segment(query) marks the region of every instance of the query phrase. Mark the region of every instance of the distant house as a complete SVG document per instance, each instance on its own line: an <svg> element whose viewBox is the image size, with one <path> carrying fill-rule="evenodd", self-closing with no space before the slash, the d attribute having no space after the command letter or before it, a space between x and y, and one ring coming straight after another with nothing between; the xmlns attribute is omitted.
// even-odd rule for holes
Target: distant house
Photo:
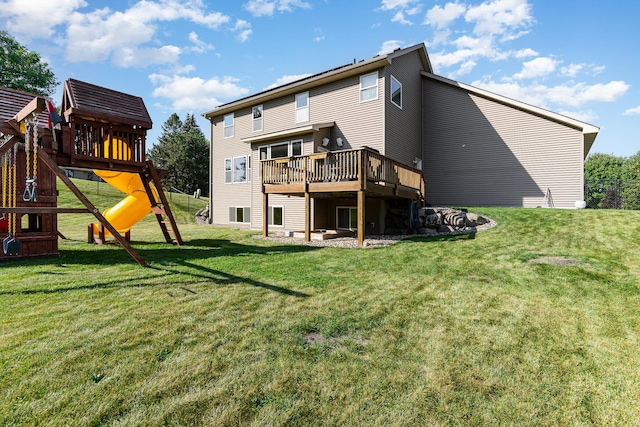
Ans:
<svg viewBox="0 0 640 427"><path fill-rule="evenodd" d="M583 162L599 129L586 123L448 79L434 74L423 43L388 54L343 66L222 105L204 114L211 122L211 222L219 224L244 224L252 228L289 230L342 229L359 230L359 235L384 233L386 212L416 200L432 205L541 207L551 194L555 207L574 207L575 202L583 199Z"/></svg>

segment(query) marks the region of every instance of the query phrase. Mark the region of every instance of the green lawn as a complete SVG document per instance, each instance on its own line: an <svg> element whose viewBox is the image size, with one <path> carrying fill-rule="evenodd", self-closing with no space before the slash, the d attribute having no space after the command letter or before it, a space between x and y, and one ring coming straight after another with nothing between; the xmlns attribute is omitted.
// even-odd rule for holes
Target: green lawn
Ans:
<svg viewBox="0 0 640 427"><path fill-rule="evenodd" d="M186 247L163 245L162 236L152 217L132 229L133 245L151 266L141 268L120 247L84 244L88 215L67 215L60 218L61 230L70 240L60 242L60 258L0 263L0 425L114 425L257 425L422 426L467 425L640 426L640 212L476 208L499 221L498 227L472 235L410 239L385 248L339 249L285 245L254 239L251 232L191 225L183 207L176 206ZM577 263L567 266L530 263L541 256L569 258ZM88 195L108 207L111 194ZM64 205L75 205L61 190Z"/></svg>

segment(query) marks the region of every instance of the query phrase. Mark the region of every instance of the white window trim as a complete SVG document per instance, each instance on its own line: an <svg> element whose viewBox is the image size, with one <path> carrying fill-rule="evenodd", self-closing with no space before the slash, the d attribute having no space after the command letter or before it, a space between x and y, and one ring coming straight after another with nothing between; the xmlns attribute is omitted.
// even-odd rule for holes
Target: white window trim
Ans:
<svg viewBox="0 0 640 427"><path fill-rule="evenodd" d="M250 224L251 222L251 208L247 206L229 206L228 209L234 209L236 221L232 221L229 219L228 223L237 224ZM237 209L243 209L243 221L238 223L237 218ZM245 214L248 210L249 214L250 215L245 215Z"/></svg>
<svg viewBox="0 0 640 427"><path fill-rule="evenodd" d="M401 109L404 107L402 107L403 99L403 86L401 82L392 75L391 74L390 93L390 102L394 105ZM393 88L394 82L398 84L400 87L400 105L397 104L393 99Z"/></svg>
<svg viewBox="0 0 640 427"><path fill-rule="evenodd" d="M377 100L379 96L378 83L379 76L377 71L374 72L360 76L360 81L359 79L360 84L359 97L360 103L363 103L372 101ZM363 100L362 98L362 94L365 90L375 88L376 90L376 95L374 98ZM373 85L365 87L363 87L362 83L364 78L374 75L375 75L375 85Z"/></svg>
<svg viewBox="0 0 640 427"><path fill-rule="evenodd" d="M223 116L223 138L227 139L228 138L233 138L235 133L235 117L234 113L230 113ZM225 123L225 118L231 116L232 120L232 124L228 126ZM227 128L231 128L231 135L227 136L226 133L226 129L229 129Z"/></svg>
<svg viewBox="0 0 640 427"><path fill-rule="evenodd" d="M296 139L288 141L283 141L265 145L261 145L257 147L258 157L261 149L267 147L267 158L263 160L272 160L271 149L272 146L284 145L287 144L288 148L287 153L288 153L287 157L294 157L293 150L293 144L298 142L301 143L301 152L300 156L304 155L304 141L301 137L300 139ZM264 159L259 159L262 160Z"/></svg>
<svg viewBox="0 0 640 427"><path fill-rule="evenodd" d="M357 223L355 228L340 228L338 224L338 219L339 215L338 213L339 209L348 209L349 211L349 218L351 218L351 210L355 210L357 213L357 207L349 206L336 206L336 229L341 230L348 230L353 231L357 230Z"/></svg>
<svg viewBox="0 0 640 427"><path fill-rule="evenodd" d="M274 206L269 205L268 216L268 225L271 227L284 227L285 223L285 207L280 205ZM274 217L273 212L274 208L280 208L282 211L282 223L281 225L275 224L273 223L273 219Z"/></svg>
<svg viewBox="0 0 640 427"><path fill-rule="evenodd" d="M264 127L264 121L263 123L264 115L264 109L263 104L262 104L252 107L252 131L254 132L258 132L263 131ZM253 112L255 108L260 108L261 114L261 118L257 119L253 116ZM259 120L260 122L260 128L258 129L254 129L254 124Z"/></svg>
<svg viewBox="0 0 640 427"><path fill-rule="evenodd" d="M243 184L251 182L251 155L245 155L243 156L237 156L224 159L224 171L225 175L224 180L225 184ZM245 181L235 181L235 175L234 171L235 159L240 158L245 158ZM228 171L226 167L227 160L231 160L231 181L227 183L227 177L226 175Z"/></svg>
<svg viewBox="0 0 640 427"><path fill-rule="evenodd" d="M296 94L294 98L295 106L295 123L300 123L307 122L311 119L310 118L309 110L310 98L308 90L307 92L303 92ZM302 107L298 107L298 96L303 95L306 94L307 104L306 106ZM299 120L299 113L303 111L304 110L306 110L305 119L303 120Z"/></svg>

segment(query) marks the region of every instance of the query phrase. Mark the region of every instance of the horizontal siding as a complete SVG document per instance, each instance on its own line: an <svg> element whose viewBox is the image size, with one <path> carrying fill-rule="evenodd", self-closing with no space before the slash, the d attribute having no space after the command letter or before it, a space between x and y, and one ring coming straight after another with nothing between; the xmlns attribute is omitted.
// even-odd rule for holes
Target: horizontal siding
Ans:
<svg viewBox="0 0 640 427"><path fill-rule="evenodd" d="M423 68L418 50L395 59L385 70L385 122L386 126L385 145L384 155L412 166L414 158L422 158L422 129L421 125L422 105L422 80L420 72ZM392 74L402 84L403 100L401 109L391 102L391 78Z"/></svg>
<svg viewBox="0 0 640 427"><path fill-rule="evenodd" d="M223 132L222 118L217 118L212 123L212 147L210 171L211 187L211 216L214 224L228 224L228 207L232 206L241 207L251 207L251 183L245 183L225 184L224 158L228 158L252 154L250 145L239 142L239 137L226 139L222 138ZM255 166L255 158L251 158L252 167ZM238 135L237 128L235 134ZM236 127L238 123L236 119Z"/></svg>
<svg viewBox="0 0 640 427"><path fill-rule="evenodd" d="M482 205L535 207L543 205L546 190L550 189L556 207L573 207L576 200L582 200L582 135L580 131L535 115L471 94L461 89L430 79L425 79L424 86L425 107L423 124L425 157L424 162L425 178L427 182L427 202L436 205Z"/></svg>
<svg viewBox="0 0 640 427"><path fill-rule="evenodd" d="M284 206L284 227L273 227L272 231L280 230L293 231L304 230L304 197L273 195L269 195L269 206ZM261 181L259 174L258 156L258 148L264 144L253 144L252 150L254 159L256 159L256 166L252 171L252 183L251 187L252 195L252 223L251 225L253 229L261 229L263 224ZM313 152L313 134L297 136L293 139L303 139L303 155L310 154ZM268 143L276 143L281 141L275 140Z"/></svg>
<svg viewBox="0 0 640 427"><path fill-rule="evenodd" d="M341 137L344 141L343 149L354 149L368 146L384 153L383 139L384 135L383 108L383 95L382 76L379 70L378 81L378 100L360 103L359 82L359 75L323 86L311 91L310 102L310 116L311 122L326 122L335 121L336 124L332 130L330 148L334 150L340 149L335 142L336 138Z"/></svg>
<svg viewBox="0 0 640 427"><path fill-rule="evenodd" d="M251 228L262 228L262 197L258 166L257 148L265 143L250 144L244 143L240 139L291 129L315 123L336 122L330 133L330 149L337 150L336 138L341 137L344 141L343 150L368 146L383 152L384 123L382 119L383 105L383 79L380 71L378 82L379 95L377 100L363 103L359 102L359 75L309 90L309 122L295 123L295 95L290 95L263 103L263 131L253 132L252 128L253 120L250 108L244 108L234 112L234 138L223 138L223 116L212 117L211 135L212 143L211 172L212 218L214 223L228 223L228 206L251 206ZM285 230L304 230L304 198L271 195L269 205L274 206L285 206ZM251 184L224 184L224 159L253 153L252 161ZM312 134L304 135L303 154L313 153ZM274 140L267 143L281 142ZM285 137L282 141L290 140Z"/></svg>

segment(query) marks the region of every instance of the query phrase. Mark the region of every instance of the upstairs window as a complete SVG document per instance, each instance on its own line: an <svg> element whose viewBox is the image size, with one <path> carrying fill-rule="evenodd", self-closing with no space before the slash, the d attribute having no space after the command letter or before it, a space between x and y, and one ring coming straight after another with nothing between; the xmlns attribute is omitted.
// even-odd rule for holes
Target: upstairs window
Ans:
<svg viewBox="0 0 640 427"><path fill-rule="evenodd" d="M234 136L234 114L232 113L224 116L224 121L223 125L224 129L224 138L230 138Z"/></svg>
<svg viewBox="0 0 640 427"><path fill-rule="evenodd" d="M304 122L309 121L309 92L304 92L296 95L295 97L296 119L296 123Z"/></svg>
<svg viewBox="0 0 640 427"><path fill-rule="evenodd" d="M374 72L366 75L360 76L360 102L364 102L374 100L378 98L378 73Z"/></svg>
<svg viewBox="0 0 640 427"><path fill-rule="evenodd" d="M252 128L253 132L262 131L263 129L263 105L253 106L252 110L253 124Z"/></svg>
<svg viewBox="0 0 640 427"><path fill-rule="evenodd" d="M402 85L395 77L391 76L391 102L402 110Z"/></svg>

